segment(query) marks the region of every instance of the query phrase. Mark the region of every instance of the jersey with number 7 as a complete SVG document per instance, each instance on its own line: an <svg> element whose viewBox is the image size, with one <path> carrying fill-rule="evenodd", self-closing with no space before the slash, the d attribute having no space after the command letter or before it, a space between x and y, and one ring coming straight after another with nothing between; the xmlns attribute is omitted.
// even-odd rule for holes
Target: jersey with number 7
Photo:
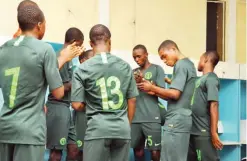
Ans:
<svg viewBox="0 0 247 161"><path fill-rule="evenodd" d="M0 49L0 87L2 91L4 99L4 103L0 113L0 143L19 144L45 145L46 131L46 123L44 110L43 110L47 86L48 84L51 90L61 87L62 83L58 68L57 58L55 53L51 46L35 38L21 36L5 43Z"/></svg>
<svg viewBox="0 0 247 161"><path fill-rule="evenodd" d="M82 102L86 103L86 114L88 119L85 140L99 139L102 138L130 139L130 127L127 115L127 99L132 98L138 96L138 92L135 80L134 79L130 65L121 59L115 56L108 53L103 53L97 54L95 56L79 66L75 72L72 79L72 89L71 102Z"/></svg>

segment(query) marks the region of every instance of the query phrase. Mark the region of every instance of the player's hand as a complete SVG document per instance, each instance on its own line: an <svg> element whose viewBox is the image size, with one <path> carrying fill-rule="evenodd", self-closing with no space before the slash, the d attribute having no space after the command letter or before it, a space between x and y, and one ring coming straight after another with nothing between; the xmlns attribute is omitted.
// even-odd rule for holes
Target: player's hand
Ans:
<svg viewBox="0 0 247 161"><path fill-rule="evenodd" d="M143 78L142 82L137 84L138 89L141 89L139 90L149 93L147 92L151 92L151 89L153 85L152 83L144 79Z"/></svg>
<svg viewBox="0 0 247 161"><path fill-rule="evenodd" d="M217 150L222 150L223 146L222 142L221 142L217 133L215 133L211 135L212 139L211 137L212 141L212 142L214 146Z"/></svg>
<svg viewBox="0 0 247 161"><path fill-rule="evenodd" d="M81 55L82 53L85 49L83 45L81 46L76 46L76 42L73 42L75 43L69 45L61 51L60 56L63 56L66 60L67 62L72 60L74 58Z"/></svg>
<svg viewBox="0 0 247 161"><path fill-rule="evenodd" d="M48 107L44 106L44 111L46 115L47 113L47 108Z"/></svg>
<svg viewBox="0 0 247 161"><path fill-rule="evenodd" d="M136 83L141 83L143 79L144 78L140 75L134 75L134 76Z"/></svg>
<svg viewBox="0 0 247 161"><path fill-rule="evenodd" d="M146 93L150 95L155 95L155 93L151 91L150 91Z"/></svg>
<svg viewBox="0 0 247 161"><path fill-rule="evenodd" d="M141 72L139 71L140 72L137 71L135 72L134 73L134 77L136 81L136 83L141 83L143 79L143 76Z"/></svg>
<svg viewBox="0 0 247 161"><path fill-rule="evenodd" d="M164 78L164 81L169 84L171 84L172 80L168 78Z"/></svg>

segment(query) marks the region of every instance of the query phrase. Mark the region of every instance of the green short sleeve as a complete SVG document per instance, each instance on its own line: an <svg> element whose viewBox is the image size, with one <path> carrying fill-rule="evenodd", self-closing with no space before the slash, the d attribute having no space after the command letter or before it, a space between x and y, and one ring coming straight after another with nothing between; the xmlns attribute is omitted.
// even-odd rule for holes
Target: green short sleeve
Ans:
<svg viewBox="0 0 247 161"><path fill-rule="evenodd" d="M132 98L138 96L139 94L136 83L136 81L135 81L133 73L130 67L130 65L128 70L130 71L128 73L130 77L130 80L129 85L127 90L127 94L126 98L129 98L127 99Z"/></svg>
<svg viewBox="0 0 247 161"><path fill-rule="evenodd" d="M207 80L206 80L207 96L207 100L210 101L218 101L219 99L219 80L215 77L209 76Z"/></svg>
<svg viewBox="0 0 247 161"><path fill-rule="evenodd" d="M53 90L62 86L63 85L62 80L60 76L59 70L58 67L58 63L55 51L53 50L51 46L48 46L48 47L45 54L44 59L44 66L45 76L49 86L50 90Z"/></svg>
<svg viewBox="0 0 247 161"><path fill-rule="evenodd" d="M82 73L80 68L77 68L73 74L72 76L72 80L71 97L71 101L74 102L85 102L85 89L83 83L83 79L82 77L83 73Z"/></svg>
<svg viewBox="0 0 247 161"><path fill-rule="evenodd" d="M157 72L156 85L160 87L165 88L165 80L164 82L165 73L163 69L161 68L163 67L157 66Z"/></svg>
<svg viewBox="0 0 247 161"><path fill-rule="evenodd" d="M170 88L179 90L179 91L183 92L186 82L187 78L187 71L186 67L183 67L181 63L177 62L180 64L177 64L174 68L172 83L171 82Z"/></svg>

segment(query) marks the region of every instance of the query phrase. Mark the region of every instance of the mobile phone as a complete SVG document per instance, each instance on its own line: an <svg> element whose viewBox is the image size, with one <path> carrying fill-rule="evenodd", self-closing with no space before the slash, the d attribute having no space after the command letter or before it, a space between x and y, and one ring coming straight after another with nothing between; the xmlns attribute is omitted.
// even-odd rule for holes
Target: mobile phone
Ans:
<svg viewBox="0 0 247 161"><path fill-rule="evenodd" d="M142 74L140 70L136 70L134 73L135 79L137 83L141 83L142 81Z"/></svg>
<svg viewBox="0 0 247 161"><path fill-rule="evenodd" d="M139 69L135 71L134 74L134 75L139 76L141 76L141 71Z"/></svg>

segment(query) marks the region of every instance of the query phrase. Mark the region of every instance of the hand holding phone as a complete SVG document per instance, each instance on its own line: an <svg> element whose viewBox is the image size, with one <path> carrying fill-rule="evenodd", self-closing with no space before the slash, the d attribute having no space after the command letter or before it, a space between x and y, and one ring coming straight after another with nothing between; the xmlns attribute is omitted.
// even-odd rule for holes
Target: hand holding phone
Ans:
<svg viewBox="0 0 247 161"><path fill-rule="evenodd" d="M141 71L140 70L136 70L134 73L134 78L135 76L136 83L141 83L143 78L142 75Z"/></svg>

